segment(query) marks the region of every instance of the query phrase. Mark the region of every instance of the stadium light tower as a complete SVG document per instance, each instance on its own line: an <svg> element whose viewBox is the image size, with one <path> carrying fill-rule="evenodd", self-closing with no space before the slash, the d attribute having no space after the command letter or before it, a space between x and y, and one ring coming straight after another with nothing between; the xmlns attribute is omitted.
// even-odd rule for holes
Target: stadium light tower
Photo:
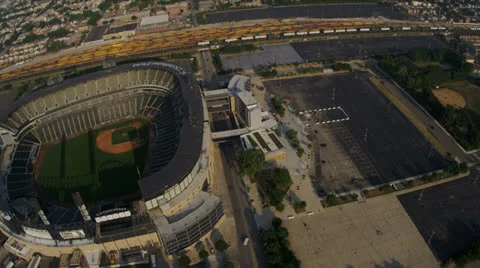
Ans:
<svg viewBox="0 0 480 268"><path fill-rule="evenodd" d="M74 192L76 193L72 193L72 197L83 218L84 221L90 221L91 219L91 218L81 196L79 192Z"/></svg>

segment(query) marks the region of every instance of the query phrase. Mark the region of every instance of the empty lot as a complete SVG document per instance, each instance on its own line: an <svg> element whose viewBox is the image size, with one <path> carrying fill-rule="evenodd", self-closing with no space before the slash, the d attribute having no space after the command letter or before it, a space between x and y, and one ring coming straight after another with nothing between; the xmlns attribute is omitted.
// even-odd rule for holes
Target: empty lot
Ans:
<svg viewBox="0 0 480 268"><path fill-rule="evenodd" d="M406 194L398 196L399 200L412 219L425 241L429 242L429 245L439 260L443 261L447 260L452 256L463 250L475 239L480 238L480 201L478 198L480 195L480 179L478 182L479 175L478 171L467 177Z"/></svg>
<svg viewBox="0 0 480 268"><path fill-rule="evenodd" d="M387 37L365 38L344 39L309 41L305 42L293 43L292 46L303 59L306 60L332 59L332 58L345 60L351 58L363 57L388 53L404 53L415 48L445 48L446 44L436 37L430 36L406 36L402 37Z"/></svg>
<svg viewBox="0 0 480 268"><path fill-rule="evenodd" d="M319 184L319 191L332 192L342 192L363 188L370 185L377 185L437 170L445 167L447 162L395 106L376 88L368 80L370 74L360 72L323 76L316 76L268 81L263 83L271 93L289 101L291 106L298 111L336 107L341 107L349 117L348 121L337 122L329 124L315 124L314 119L305 121L311 125L309 131L314 138L313 142L316 154L317 170L315 176Z"/></svg>
<svg viewBox="0 0 480 268"><path fill-rule="evenodd" d="M319 5L297 6L255 9L251 9L236 11L219 12L206 14L207 21L210 23L217 23L231 21L251 20L260 19L274 19L298 17L323 18L359 18L380 16L395 19L399 19L402 17L390 8L385 6L374 4L341 4L337 5L333 4L331 5Z"/></svg>

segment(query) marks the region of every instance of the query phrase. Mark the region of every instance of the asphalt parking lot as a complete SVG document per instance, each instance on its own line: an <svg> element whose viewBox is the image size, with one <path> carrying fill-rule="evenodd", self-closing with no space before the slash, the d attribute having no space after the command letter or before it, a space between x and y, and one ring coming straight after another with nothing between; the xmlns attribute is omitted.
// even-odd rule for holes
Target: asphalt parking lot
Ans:
<svg viewBox="0 0 480 268"><path fill-rule="evenodd" d="M318 183L317 187L319 194L323 195L322 191L339 193L347 191L358 190L371 185L377 185L434 171L445 167L448 163L408 120L368 79L371 74L362 72L355 72L325 76L314 76L299 78L265 81L264 85L271 93L289 101L291 106L298 111L336 107L341 107L348 116L350 120L325 124L315 124L314 120L304 121L312 126L308 130L313 138L313 143L316 153L316 169L315 176ZM341 118L331 118L337 120Z"/></svg>
<svg viewBox="0 0 480 268"><path fill-rule="evenodd" d="M221 55L222 63L225 70L248 69L252 69L256 66L269 66L274 64L281 65L302 62L303 60L293 48L288 44L271 44L262 46L263 51L233 55Z"/></svg>
<svg viewBox="0 0 480 268"><path fill-rule="evenodd" d="M478 198L480 194L480 179L479 171L472 173L470 176L445 183L421 190L398 196L399 200L415 224L422 236L436 256L441 261L447 260L452 256L468 247L473 240L480 238L480 201Z"/></svg>
<svg viewBox="0 0 480 268"><path fill-rule="evenodd" d="M404 53L416 48L446 48L446 44L436 37L430 36L404 36L402 37L360 38L311 41L292 43L292 46L299 55L305 60L333 59L331 58L346 60L354 57L356 58L388 53L396 54L397 53Z"/></svg>
<svg viewBox="0 0 480 268"><path fill-rule="evenodd" d="M401 19L401 16L390 8L385 6L374 4L344 4L334 5L315 5L299 6L249 9L245 10L220 12L206 14L207 21L210 23L218 23L232 21L263 19L275 19L297 17L324 18L355 18L376 17L380 16L392 19Z"/></svg>

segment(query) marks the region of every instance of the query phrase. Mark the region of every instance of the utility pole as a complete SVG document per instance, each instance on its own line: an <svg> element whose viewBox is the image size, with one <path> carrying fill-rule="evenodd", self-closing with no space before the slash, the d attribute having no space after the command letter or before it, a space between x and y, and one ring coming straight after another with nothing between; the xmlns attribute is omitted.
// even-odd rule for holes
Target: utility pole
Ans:
<svg viewBox="0 0 480 268"><path fill-rule="evenodd" d="M364 142L366 142L368 134L368 128L366 128L365 131L364 138Z"/></svg>
<svg viewBox="0 0 480 268"><path fill-rule="evenodd" d="M333 88L332 93L332 100L335 100L335 89L337 88Z"/></svg>

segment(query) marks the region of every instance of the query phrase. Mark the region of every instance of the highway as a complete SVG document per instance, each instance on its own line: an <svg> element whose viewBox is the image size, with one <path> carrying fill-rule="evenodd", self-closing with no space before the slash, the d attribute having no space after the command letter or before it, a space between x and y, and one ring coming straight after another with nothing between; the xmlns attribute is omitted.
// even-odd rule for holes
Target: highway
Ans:
<svg viewBox="0 0 480 268"><path fill-rule="evenodd" d="M475 163L479 161L474 155L466 153L456 142L453 137L448 134L435 119L430 116L419 104L402 89L398 87L396 83L375 64L371 64L371 69L381 78L384 80L386 86L390 89L392 94L398 99L411 111L415 114L415 115L429 130L438 140L441 145L445 148L447 152L451 152L458 157L460 161L470 163Z"/></svg>
<svg viewBox="0 0 480 268"><path fill-rule="evenodd" d="M240 267L250 268L259 267L263 267L263 255L261 251L261 245L259 244L258 237L259 236L255 220L251 211L246 188L241 178L238 174L235 162L235 151L233 142L226 142L219 145L221 151L224 171L232 204L233 213L238 234L240 237L243 233L248 236L250 240L248 246L244 246L239 238L239 245L238 245L240 256Z"/></svg>

